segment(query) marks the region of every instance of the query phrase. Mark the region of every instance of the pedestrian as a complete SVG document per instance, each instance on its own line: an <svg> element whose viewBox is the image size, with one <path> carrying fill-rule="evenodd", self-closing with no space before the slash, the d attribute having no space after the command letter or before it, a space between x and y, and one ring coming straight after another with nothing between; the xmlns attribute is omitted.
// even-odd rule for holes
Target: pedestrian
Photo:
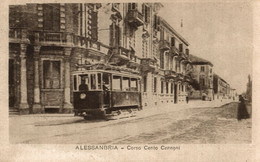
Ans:
<svg viewBox="0 0 260 162"><path fill-rule="evenodd" d="M246 119L250 117L246 107L246 105L244 97L241 95L239 95L239 100L240 102L238 106L237 118L238 120L239 121L243 119Z"/></svg>
<svg viewBox="0 0 260 162"><path fill-rule="evenodd" d="M186 99L187 105L189 101L189 98L187 94Z"/></svg>

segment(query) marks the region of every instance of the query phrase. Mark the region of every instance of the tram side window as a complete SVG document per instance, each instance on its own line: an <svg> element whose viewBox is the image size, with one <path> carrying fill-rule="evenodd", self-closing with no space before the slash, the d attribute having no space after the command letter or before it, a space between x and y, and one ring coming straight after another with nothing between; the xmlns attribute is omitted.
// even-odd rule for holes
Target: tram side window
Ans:
<svg viewBox="0 0 260 162"><path fill-rule="evenodd" d="M98 89L101 89L101 73L99 73L97 74L98 82Z"/></svg>
<svg viewBox="0 0 260 162"><path fill-rule="evenodd" d="M109 80L110 76L108 73L103 73L103 90L108 89L106 90L110 90L110 78Z"/></svg>
<svg viewBox="0 0 260 162"><path fill-rule="evenodd" d="M125 77L123 77L122 84L122 90L125 91L129 91L130 89L130 87L129 78Z"/></svg>
<svg viewBox="0 0 260 162"><path fill-rule="evenodd" d="M90 81L91 81L90 85L92 90L95 90L96 88L96 75L95 74L91 74L90 77Z"/></svg>
<svg viewBox="0 0 260 162"><path fill-rule="evenodd" d="M121 90L121 77L119 76L113 76L112 85L113 83L113 90Z"/></svg>
<svg viewBox="0 0 260 162"><path fill-rule="evenodd" d="M80 91L85 91L89 89L88 87L89 83L89 79L87 74L83 75L79 75L79 79L80 83L79 88ZM74 83L75 85L75 82Z"/></svg>
<svg viewBox="0 0 260 162"><path fill-rule="evenodd" d="M131 78L131 83L130 81L131 85L131 90L134 91L138 91L138 85L137 87L138 83L137 85L137 79L135 78Z"/></svg>

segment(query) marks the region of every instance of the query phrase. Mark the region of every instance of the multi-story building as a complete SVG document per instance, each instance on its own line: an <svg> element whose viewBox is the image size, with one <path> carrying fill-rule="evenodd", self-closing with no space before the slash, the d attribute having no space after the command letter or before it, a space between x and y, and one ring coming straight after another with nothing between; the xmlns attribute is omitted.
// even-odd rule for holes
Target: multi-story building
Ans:
<svg viewBox="0 0 260 162"><path fill-rule="evenodd" d="M149 81L147 85L148 88L143 98L143 101L151 106L170 104L184 102L187 95L187 87L189 84L190 79L188 74L191 70L191 67L189 59L189 48L188 50L189 43L168 24L163 18L156 15L153 16L153 25L154 23L153 32L153 43L152 49L153 47L152 57L146 60L145 64L150 64L147 67L147 72L144 81L147 80ZM150 66L154 64L156 66Z"/></svg>
<svg viewBox="0 0 260 162"><path fill-rule="evenodd" d="M139 74L142 78L143 106L149 106L182 102L186 94L185 89L188 84L189 78L185 75L186 71L190 69L188 42L183 38L164 20L157 15L160 8L163 7L160 3L116 3L102 4L98 3L64 4L31 4L10 6L9 27L10 25L9 38L9 106L16 109L21 113L66 112L72 112L73 108L72 103L73 99L72 90L72 79L71 72L79 70L85 70L89 68L102 68L107 67Z"/></svg>
<svg viewBox="0 0 260 162"><path fill-rule="evenodd" d="M207 100L211 100L215 99L212 97L214 96L213 91L213 64L209 61L201 58L194 55L190 55L190 59L192 63L191 63L193 67L193 73L192 71L193 77L193 79L198 83L198 87L194 86L194 93L193 91L190 98Z"/></svg>
<svg viewBox="0 0 260 162"><path fill-rule="evenodd" d="M214 91L214 95L216 99L230 99L230 86L223 78L222 79L219 75L215 74L213 76L213 83Z"/></svg>

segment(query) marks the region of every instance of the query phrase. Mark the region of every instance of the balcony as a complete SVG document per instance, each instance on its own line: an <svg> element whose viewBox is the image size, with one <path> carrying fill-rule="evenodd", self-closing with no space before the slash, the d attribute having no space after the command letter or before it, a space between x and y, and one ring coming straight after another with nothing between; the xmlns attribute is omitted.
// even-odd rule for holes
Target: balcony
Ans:
<svg viewBox="0 0 260 162"><path fill-rule="evenodd" d="M74 46L74 35L71 33L64 32L60 32L42 31L34 31L34 37L33 42L38 45L45 46L66 46L70 47Z"/></svg>
<svg viewBox="0 0 260 162"><path fill-rule="evenodd" d="M127 49L123 47L116 47L118 48L113 48L112 50L112 54L110 62L112 62L118 65L122 65L127 64L130 60L131 50L129 49Z"/></svg>
<svg viewBox="0 0 260 162"><path fill-rule="evenodd" d="M165 70L164 73L166 79L173 79L177 77L177 75L175 71L171 70Z"/></svg>
<svg viewBox="0 0 260 162"><path fill-rule="evenodd" d="M10 28L9 31L9 42L12 43L26 43L26 44L30 42L28 38L28 34L27 29L23 28Z"/></svg>
<svg viewBox="0 0 260 162"><path fill-rule="evenodd" d="M147 72L151 72L155 70L156 70L157 66L156 65L156 60L154 60L150 58L143 58L141 59L142 71Z"/></svg>
<svg viewBox="0 0 260 162"><path fill-rule="evenodd" d="M170 43L166 40L160 40L159 44L160 50L170 50Z"/></svg>
<svg viewBox="0 0 260 162"><path fill-rule="evenodd" d="M186 75L185 74L184 79L186 82L191 82L191 80L192 80L190 75Z"/></svg>
<svg viewBox="0 0 260 162"><path fill-rule="evenodd" d="M170 52L175 56L179 55L179 51L175 46L171 46L170 48Z"/></svg>
<svg viewBox="0 0 260 162"><path fill-rule="evenodd" d="M181 51L180 50L178 58L180 62L181 61L187 59L186 55Z"/></svg>
<svg viewBox="0 0 260 162"><path fill-rule="evenodd" d="M182 73L177 73L177 80L183 81L184 79L184 74Z"/></svg>
<svg viewBox="0 0 260 162"><path fill-rule="evenodd" d="M126 19L129 24L135 27L138 27L143 25L144 23L144 18L142 13L141 13L137 10L129 10L127 14L127 15Z"/></svg>
<svg viewBox="0 0 260 162"><path fill-rule="evenodd" d="M141 64L141 60L136 56L130 56L130 61L129 59L128 67L132 68L136 68L140 66Z"/></svg>

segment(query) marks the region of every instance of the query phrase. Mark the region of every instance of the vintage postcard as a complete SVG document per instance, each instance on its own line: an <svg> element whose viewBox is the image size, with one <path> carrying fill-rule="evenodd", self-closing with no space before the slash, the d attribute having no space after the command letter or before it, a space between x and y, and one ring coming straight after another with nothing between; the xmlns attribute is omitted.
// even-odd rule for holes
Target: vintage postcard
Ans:
<svg viewBox="0 0 260 162"><path fill-rule="evenodd" d="M1 32L5 33L2 41L3 51L1 63L4 67L0 70L3 75L3 104L2 108L6 118L3 122L3 143L1 161L73 161L242 161L258 161L257 152L258 117L257 102L257 71L259 59L257 55L259 35L257 35L260 19L257 13L260 6L260 2L239 0L240 1L152 1L148 2L114 1L68 1L38 2L28 1L18 2L6 2L1 13L3 26Z"/></svg>

